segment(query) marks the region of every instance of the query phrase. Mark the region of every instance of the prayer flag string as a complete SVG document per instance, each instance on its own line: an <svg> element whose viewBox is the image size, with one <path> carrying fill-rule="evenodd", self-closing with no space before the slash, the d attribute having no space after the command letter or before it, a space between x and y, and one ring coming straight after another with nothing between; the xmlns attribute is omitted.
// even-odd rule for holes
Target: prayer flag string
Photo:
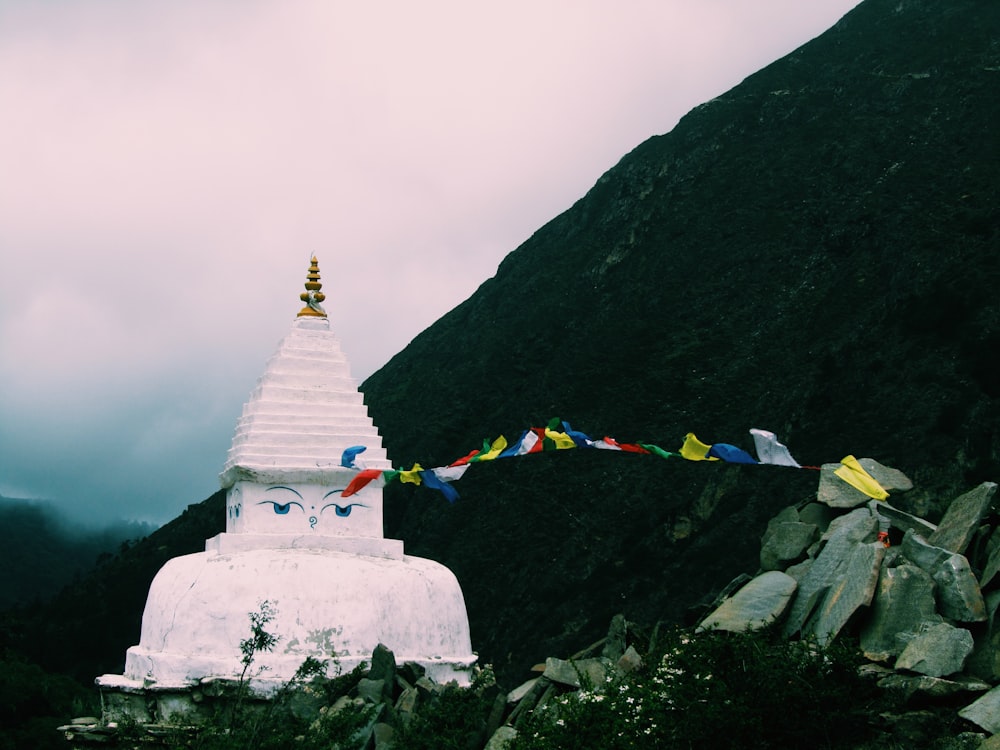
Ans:
<svg viewBox="0 0 1000 750"><path fill-rule="evenodd" d="M747 451L728 443L705 444L689 431L676 453L647 442L622 443L609 436L593 439L584 433L573 429L566 421L554 417L544 428L532 427L523 431L517 440L510 444L503 435L492 441L485 439L480 447L444 466L425 470L418 462L410 469L377 470L361 468L342 493L342 497L349 497L374 481L380 481L383 486L393 481L422 485L441 492L451 504L460 498L451 483L461 478L472 464L527 455L545 451L587 448L653 455L666 459L679 457L691 461L711 461L747 465L772 465L819 471L820 467L800 465L773 432L754 428L749 431L754 443L756 458ZM866 495L878 500L885 500L889 494L860 464L852 454L843 458L833 474ZM365 448L354 446L345 450L341 465L356 469L355 459Z"/></svg>

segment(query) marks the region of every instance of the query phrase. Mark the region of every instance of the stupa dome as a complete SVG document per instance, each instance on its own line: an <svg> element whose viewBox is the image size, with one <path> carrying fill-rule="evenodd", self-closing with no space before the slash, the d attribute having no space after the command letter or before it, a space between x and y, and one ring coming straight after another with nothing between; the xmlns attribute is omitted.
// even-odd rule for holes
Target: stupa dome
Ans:
<svg viewBox="0 0 1000 750"><path fill-rule="evenodd" d="M241 414L219 482L227 490L226 531L206 541L206 551L169 560L152 582L143 616L139 644L127 650L124 674L99 676L97 683L107 690L181 691L211 680L239 679L242 669L240 642L250 635L250 616L266 602L275 615L268 629L280 638L273 652L258 654L254 666L258 693L289 681L307 656L326 661L331 675L369 659L379 643L391 649L398 660L420 663L435 681L467 684L474 661L464 597L455 576L442 564L404 554L402 541L383 538L382 482L376 480L345 499L344 490L361 469L392 470L383 446L323 308L318 265L313 257L302 299L306 303L266 366Z"/></svg>

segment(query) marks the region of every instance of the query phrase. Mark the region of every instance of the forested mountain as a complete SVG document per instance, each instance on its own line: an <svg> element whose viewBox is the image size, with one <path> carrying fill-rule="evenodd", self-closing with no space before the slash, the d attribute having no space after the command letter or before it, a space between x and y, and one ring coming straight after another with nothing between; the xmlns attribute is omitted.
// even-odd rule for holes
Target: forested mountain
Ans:
<svg viewBox="0 0 1000 750"><path fill-rule="evenodd" d="M416 338L361 387L396 466L440 466L489 441L559 417L590 436L647 441L676 452L687 434L750 448L749 428L773 430L803 465L835 462L849 454L869 457L907 472L917 487L897 502L936 518L949 500L979 482L1000 478L1000 234L1000 136L1000 4L983 1L866 0L824 34L687 114L670 133L648 139L609 170L585 196L511 253L474 295ZM758 466L738 467L590 451L567 451L475 465L455 486L462 498L452 506L426 488L392 487L387 499L388 534L406 539L409 552L441 560L456 572L466 592L476 647L507 676L519 674L537 658L598 638L616 610L638 621L678 620L740 572L753 571L765 519L815 491L815 473Z"/></svg>

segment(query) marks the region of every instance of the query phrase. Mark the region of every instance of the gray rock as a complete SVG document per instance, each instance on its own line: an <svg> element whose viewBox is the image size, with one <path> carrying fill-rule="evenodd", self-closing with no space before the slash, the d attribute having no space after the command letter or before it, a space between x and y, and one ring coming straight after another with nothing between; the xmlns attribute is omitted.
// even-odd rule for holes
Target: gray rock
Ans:
<svg viewBox="0 0 1000 750"><path fill-rule="evenodd" d="M966 670L970 673L994 683L1000 682L1000 630L996 626L996 615L997 609L1000 604L1000 591L993 590L985 594L984 599L986 604L988 623L986 631L976 634L974 650L967 663Z"/></svg>
<svg viewBox="0 0 1000 750"><path fill-rule="evenodd" d="M959 710L959 716L981 727L991 734L1000 733L1000 685L992 689L972 703Z"/></svg>
<svg viewBox="0 0 1000 750"><path fill-rule="evenodd" d="M840 462L823 464L821 467L819 484L817 492L817 500L822 503L832 508L850 509L866 504L871 498L848 484L834 473L841 466Z"/></svg>
<svg viewBox="0 0 1000 750"><path fill-rule="evenodd" d="M378 722L373 727L373 737L375 750L389 750L394 747L394 742L395 731L391 724L383 722Z"/></svg>
<svg viewBox="0 0 1000 750"><path fill-rule="evenodd" d="M501 726L494 733L485 745L484 750L507 750L517 735L517 730L509 726Z"/></svg>
<svg viewBox="0 0 1000 750"><path fill-rule="evenodd" d="M984 482L972 490L953 500L938 526L938 530L928 539L929 543L956 553L963 553L985 514L991 507L998 485L993 482Z"/></svg>
<svg viewBox="0 0 1000 750"><path fill-rule="evenodd" d="M601 686L607 681L611 662L605 659L594 658L572 661L548 657L545 663L545 669L542 676L552 682L579 688L585 684L592 686Z"/></svg>
<svg viewBox="0 0 1000 750"><path fill-rule="evenodd" d="M750 629L756 630L776 621L784 614L797 587L796 580L781 571L770 571L758 576L725 601L699 624L696 632L707 630L720 630L732 632L743 632Z"/></svg>
<svg viewBox="0 0 1000 750"><path fill-rule="evenodd" d="M383 702L384 682L382 679L374 680L367 678L361 678L357 684L357 691L358 697L363 699L366 703L377 704Z"/></svg>
<svg viewBox="0 0 1000 750"><path fill-rule="evenodd" d="M882 567L869 615L860 632L860 647L866 658L875 661L885 661L900 654L909 640L926 624L941 622L942 618L936 611L933 580L927 572L915 565L901 565L897 567Z"/></svg>
<svg viewBox="0 0 1000 750"><path fill-rule="evenodd" d="M396 673L396 664L394 653L387 647L381 643L376 646L373 652L371 666L369 670L368 677L374 680L380 679L390 686L394 684Z"/></svg>
<svg viewBox="0 0 1000 750"><path fill-rule="evenodd" d="M798 521L803 523L816 525L822 534L826 531L834 517L834 511L828 506L824 504L816 502L810 502L798 511Z"/></svg>
<svg viewBox="0 0 1000 750"><path fill-rule="evenodd" d="M877 684L880 688L900 690L907 701L917 695L929 698L945 698L963 693L975 693L987 691L992 687L983 681L961 676L951 679L940 678L923 675L908 675L900 673L895 673L878 680Z"/></svg>
<svg viewBox="0 0 1000 750"><path fill-rule="evenodd" d="M986 545L986 555L987 559L979 579L981 587L987 587L1000 569L1000 528L994 528L992 533Z"/></svg>
<svg viewBox="0 0 1000 750"><path fill-rule="evenodd" d="M616 670L621 674L627 674L639 668L643 665L643 660L641 656L633 646L629 646L624 653L615 664Z"/></svg>
<svg viewBox="0 0 1000 750"><path fill-rule="evenodd" d="M602 652L602 656L614 661L620 658L625 653L627 638L627 621L623 614L617 614L612 619Z"/></svg>
<svg viewBox="0 0 1000 750"><path fill-rule="evenodd" d="M414 714L419 703L419 694L416 688L411 687L403 690L400 694L395 704L394 709L404 725L408 725Z"/></svg>
<svg viewBox="0 0 1000 750"><path fill-rule="evenodd" d="M936 592L939 612L946 617L964 622L979 622L986 619L986 613L980 586L966 559L961 554L930 544L911 531L906 533L900 546L902 554L908 559L929 573L937 585Z"/></svg>
<svg viewBox="0 0 1000 750"><path fill-rule="evenodd" d="M879 501L871 500L868 505L875 512L889 519L892 527L904 533L913 530L925 539L936 532L938 527L923 519L905 512L894 507L886 501Z"/></svg>
<svg viewBox="0 0 1000 750"><path fill-rule="evenodd" d="M814 613L803 626L803 633L813 635L822 646L834 639L860 607L867 607L872 601L878 580L881 563L886 550L880 542L855 545L835 581L831 583Z"/></svg>
<svg viewBox="0 0 1000 750"><path fill-rule="evenodd" d="M910 491L913 487L913 483L903 472L883 465L871 458L861 458L857 460L865 471L874 478L879 485L889 493Z"/></svg>
<svg viewBox="0 0 1000 750"><path fill-rule="evenodd" d="M899 547L901 554L908 560L932 575L937 568L954 553L948 550L930 544L917 533L912 530L906 532Z"/></svg>
<svg viewBox="0 0 1000 750"><path fill-rule="evenodd" d="M956 553L945 560L932 573L932 577L937 585L937 597L939 610L943 616L962 622L981 622L987 619L985 603L977 580L964 556Z"/></svg>
<svg viewBox="0 0 1000 750"><path fill-rule="evenodd" d="M760 568L765 571L773 571L782 570L792 564L802 561L806 555L806 551L810 546L820 535L819 528L815 525L795 522L782 522L769 525L770 534L766 538L760 553Z"/></svg>
<svg viewBox="0 0 1000 750"><path fill-rule="evenodd" d="M852 511L833 520L822 538L825 542L820 552L800 581L798 590L791 604L784 629L785 636L791 636L799 633L814 608L829 588L838 584L844 568L855 547L865 538L875 538L876 520L866 508Z"/></svg>
<svg viewBox="0 0 1000 750"><path fill-rule="evenodd" d="M535 677L523 683L519 686L511 690L507 695L507 702L511 704L520 702L536 685L541 677Z"/></svg>
<svg viewBox="0 0 1000 750"><path fill-rule="evenodd" d="M800 521L799 514L794 506L790 506L783 509L770 520L764 534L761 539L762 546L766 545L771 536L773 535L775 527L783 523L796 523Z"/></svg>
<svg viewBox="0 0 1000 750"><path fill-rule="evenodd" d="M813 561L812 559L808 559L795 565L791 565L783 571L797 581L795 582L801 582L812 566Z"/></svg>
<svg viewBox="0 0 1000 750"><path fill-rule="evenodd" d="M933 624L929 624L911 639L897 659L895 667L934 677L945 677L961 672L966 660L973 650L973 637L969 631L943 622Z"/></svg>

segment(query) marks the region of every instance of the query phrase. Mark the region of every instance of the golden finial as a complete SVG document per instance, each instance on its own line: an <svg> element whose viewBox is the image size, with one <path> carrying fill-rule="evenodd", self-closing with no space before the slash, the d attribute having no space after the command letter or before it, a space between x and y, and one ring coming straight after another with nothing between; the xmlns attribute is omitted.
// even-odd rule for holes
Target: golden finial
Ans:
<svg viewBox="0 0 1000 750"><path fill-rule="evenodd" d="M312 256L309 271L305 285L307 291L300 294L300 299L307 305L298 313L298 317L310 316L315 317L327 317L325 311L320 304L325 300L325 296L320 290L322 286L320 282L320 277L317 258Z"/></svg>

